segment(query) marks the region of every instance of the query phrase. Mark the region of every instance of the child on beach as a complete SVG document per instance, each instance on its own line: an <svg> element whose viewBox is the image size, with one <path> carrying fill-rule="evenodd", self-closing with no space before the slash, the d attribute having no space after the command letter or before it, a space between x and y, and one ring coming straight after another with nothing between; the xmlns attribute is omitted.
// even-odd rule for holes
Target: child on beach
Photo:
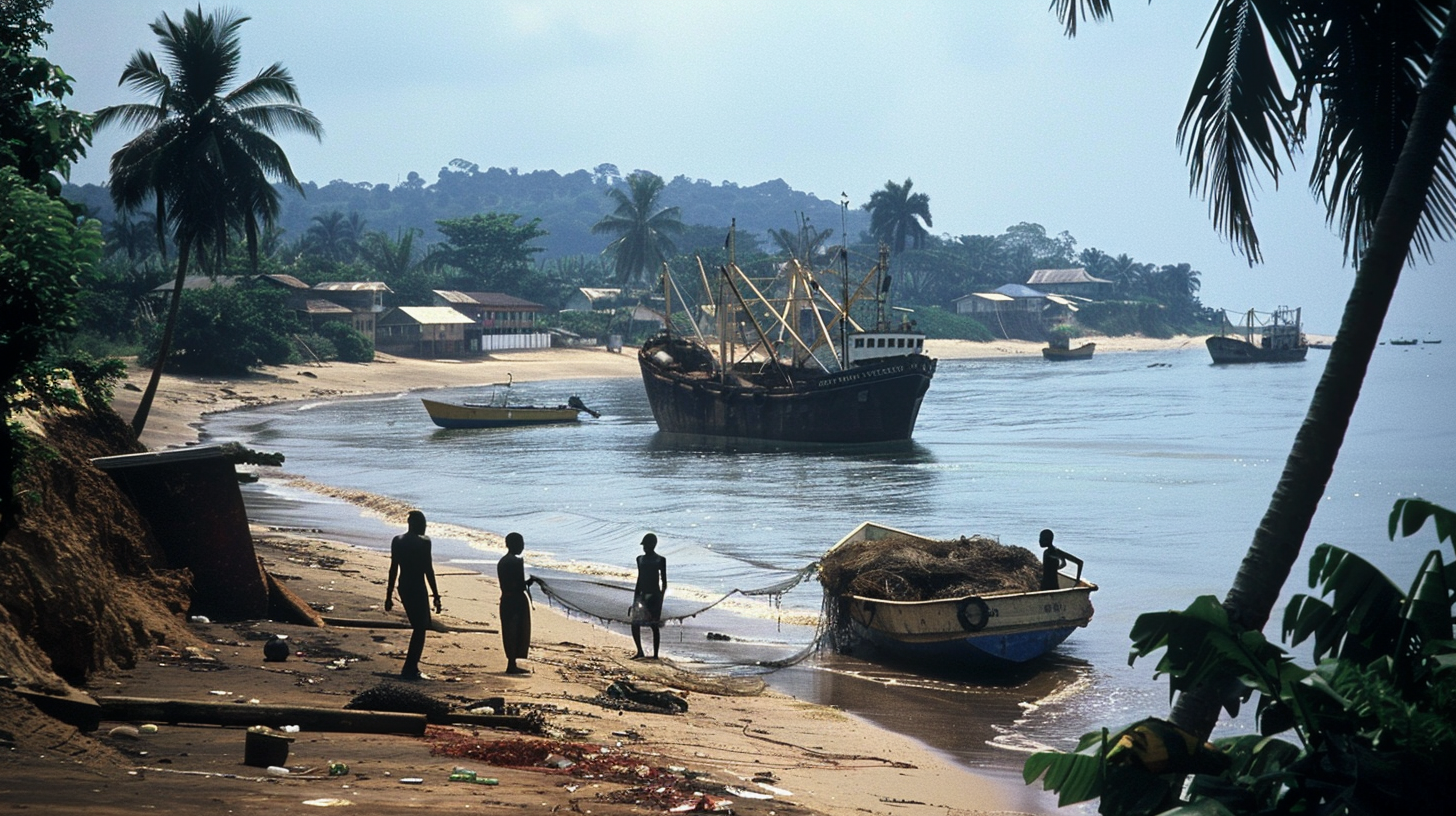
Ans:
<svg viewBox="0 0 1456 816"><path fill-rule="evenodd" d="M638 571L631 614L631 629L636 651L633 659L641 659L645 657L641 640L641 628L644 623L652 629L652 658L657 659L659 655L659 644L662 607L667 586L666 558L655 553L657 538L655 534L649 533L643 537L641 545L644 552L636 558Z"/></svg>
<svg viewBox="0 0 1456 816"><path fill-rule="evenodd" d="M528 657L531 634L531 615L529 587L537 579L525 577L523 558L524 540L521 534L513 532L506 536L507 553L498 561L497 571L501 594L499 611L503 648L508 662L505 670L507 674L530 674L529 670L519 666L516 661Z"/></svg>

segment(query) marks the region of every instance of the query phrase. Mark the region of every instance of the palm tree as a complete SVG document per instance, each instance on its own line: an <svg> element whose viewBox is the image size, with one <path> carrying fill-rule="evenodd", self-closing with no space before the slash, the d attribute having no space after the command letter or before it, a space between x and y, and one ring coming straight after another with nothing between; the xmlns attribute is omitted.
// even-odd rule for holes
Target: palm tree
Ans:
<svg viewBox="0 0 1456 816"><path fill-rule="evenodd" d="M1334 4L1308 0L1274 4L1248 0L1219 0L1206 32L1204 60L1180 123L1179 138L1186 150L1194 184L1210 199L1214 224L1253 262L1260 257L1249 197L1250 175L1261 165L1277 179L1284 162L1304 140L1310 111L1318 100L1319 131L1309 183L1345 240L1347 256L1357 261L1355 278L1331 353L1268 507L1223 603L1232 621L1249 630L1261 630L1269 618L1328 483L1403 266L1414 251L1429 257L1431 239L1448 236L1456 222L1456 147L1450 128L1456 101L1456 5L1436 3ZM1171 718L1187 730L1206 737L1216 722L1222 701L1217 677L1180 693ZM1109 18L1110 0L1053 0L1070 35L1078 17ZM1286 95L1270 46L1296 86Z"/></svg>
<svg viewBox="0 0 1456 816"><path fill-rule="evenodd" d="M678 207L659 208L658 198L666 185L660 176L644 171L635 171L626 178L626 191L614 185L606 193L616 204L615 210L591 227L592 234L616 235L603 252L614 257L615 281L621 285L641 280L648 270L658 269L667 258L675 252L675 246L667 234L681 234L684 228Z"/></svg>
<svg viewBox="0 0 1456 816"><path fill-rule="evenodd" d="M120 82L153 97L153 101L107 107L96 113L96 128L117 124L142 131L113 155L110 163L112 200L121 211L134 211L149 200L154 204L159 227L168 230L179 252L172 300L152 373L132 423L138 437L142 432L170 350L183 285L193 254L219 267L231 233L243 232L256 270L259 222L272 226L279 212L279 194L270 183L274 179L303 193L282 149L270 136L277 131L295 131L321 139L323 129L315 116L302 106L290 73L277 62L230 91L225 88L238 77L241 49L238 28L249 19L223 10L204 15L201 9L185 11L180 24L164 14L150 26L167 60L166 71L149 52L138 51L124 67Z"/></svg>
<svg viewBox="0 0 1456 816"><path fill-rule="evenodd" d="M919 249L929 234L927 228L933 226L929 206L929 196L923 193L912 193L913 182L908 177L902 186L887 180L884 189L873 192L864 207L871 212L871 232L880 242L890 246L892 254L899 254L904 251L908 242L914 249Z"/></svg>
<svg viewBox="0 0 1456 816"><path fill-rule="evenodd" d="M346 262L353 260L359 253L364 235L365 222L358 212L351 212L347 218L337 209L324 214L313 216L312 222L304 236L304 248L312 254L329 261Z"/></svg>

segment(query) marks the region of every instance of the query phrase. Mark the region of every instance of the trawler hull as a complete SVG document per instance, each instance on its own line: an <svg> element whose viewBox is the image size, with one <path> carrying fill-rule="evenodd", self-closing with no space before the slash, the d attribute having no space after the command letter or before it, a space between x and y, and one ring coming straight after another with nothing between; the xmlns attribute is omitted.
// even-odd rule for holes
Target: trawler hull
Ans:
<svg viewBox="0 0 1456 816"><path fill-rule="evenodd" d="M1307 345L1302 344L1298 345L1273 348L1265 348L1234 337L1213 336L1206 339L1206 345L1215 364L1265 362L1300 362L1306 359Z"/></svg>
<svg viewBox="0 0 1456 816"><path fill-rule="evenodd" d="M936 361L920 353L875 359L832 374L795 368L785 377L774 371L757 378L739 373L727 382L705 370L684 370L680 362L650 343L638 355L647 398L660 431L665 433L815 444L863 444L910 440L922 402L935 371Z"/></svg>

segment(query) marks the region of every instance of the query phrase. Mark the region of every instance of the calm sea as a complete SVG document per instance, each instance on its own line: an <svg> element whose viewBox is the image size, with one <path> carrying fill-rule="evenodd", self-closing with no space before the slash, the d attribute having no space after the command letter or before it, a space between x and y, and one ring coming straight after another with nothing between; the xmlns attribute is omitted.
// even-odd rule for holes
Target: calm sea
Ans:
<svg viewBox="0 0 1456 816"><path fill-rule="evenodd" d="M1049 658L1023 670L995 676L932 675L829 654L769 675L769 683L803 698L834 704L921 739L968 765L991 771L1017 770L1029 746L1069 747L1085 731L1167 712L1167 686L1152 679L1153 661L1128 666L1128 633L1139 612L1183 607L1197 594L1223 595L1263 513L1329 352L1312 349L1306 363L1215 367L1200 343L1181 350L1100 355L1088 362L1049 363L1039 359L942 360L910 445L878 450L793 450L684 444L657 435L640 382L634 379L517 384L516 401L555 405L574 393L603 416L571 427L446 432L431 425L418 397L463 400L480 394L462 389L261 408L211 417L205 429L208 441L234 441L287 455L285 471L318 482L395 497L423 508L432 521L526 537L528 567L543 574L628 568L644 531L656 532L675 590L713 597L732 589L767 586L812 561L862 521L872 520L935 538L984 533L1035 550L1038 531L1053 528L1059 546L1085 559L1085 577L1098 584L1095 619ZM1346 442L1304 550L1324 541L1360 552L1404 585L1435 540L1433 533L1391 543L1385 531L1393 500L1413 494L1456 507L1456 410L1456 344L1377 348ZM822 593L810 581L784 596L781 607L758 603L712 612L664 630L664 651L676 658L726 666L784 657L809 641ZM266 523L324 529L352 543L383 549L396 529L360 516L352 507L267 481L244 490L252 516ZM487 570L499 554L436 537L436 558ZM1306 558L1301 560L1284 594L1305 590ZM730 635L727 642L705 638L708 631Z"/></svg>

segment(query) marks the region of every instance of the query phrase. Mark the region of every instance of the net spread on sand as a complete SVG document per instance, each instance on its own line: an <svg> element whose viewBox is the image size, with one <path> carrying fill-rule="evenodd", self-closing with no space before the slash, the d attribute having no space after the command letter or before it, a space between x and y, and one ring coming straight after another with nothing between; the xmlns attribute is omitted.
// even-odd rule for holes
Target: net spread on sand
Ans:
<svg viewBox="0 0 1456 816"><path fill-rule="evenodd" d="M934 540L893 534L883 538L849 543L833 549L820 562L820 579L827 597L850 595L896 601L919 601L1011 592L1038 591L1040 581L1040 561L1030 550L983 537L965 537L949 540Z"/></svg>

